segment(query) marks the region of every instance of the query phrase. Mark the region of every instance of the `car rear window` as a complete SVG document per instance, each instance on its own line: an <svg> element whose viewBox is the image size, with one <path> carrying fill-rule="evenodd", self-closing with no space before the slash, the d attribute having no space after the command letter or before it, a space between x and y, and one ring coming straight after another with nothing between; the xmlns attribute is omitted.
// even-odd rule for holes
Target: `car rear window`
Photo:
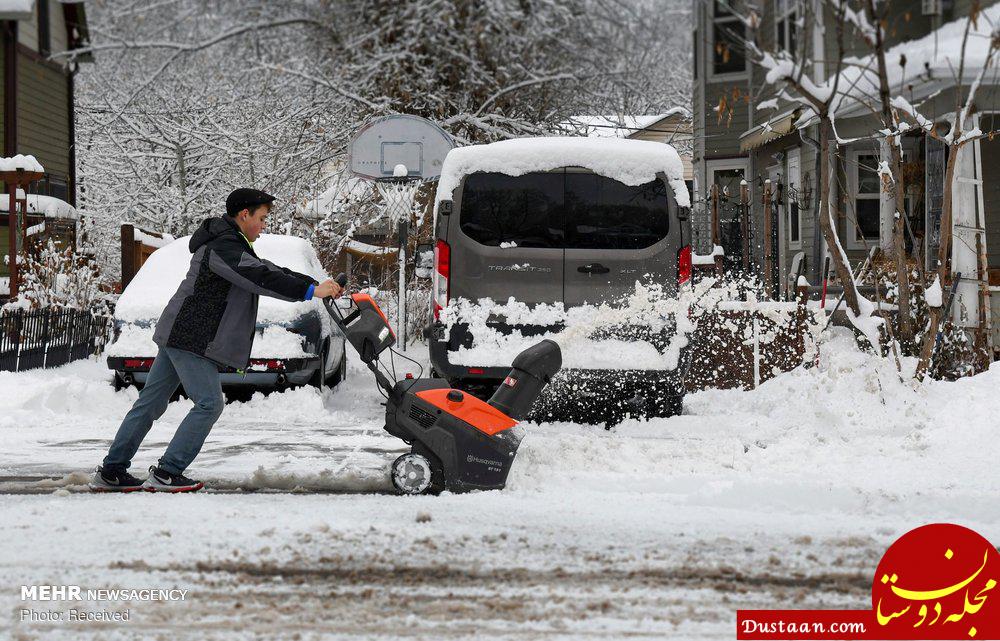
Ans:
<svg viewBox="0 0 1000 641"><path fill-rule="evenodd" d="M465 234L481 244L493 246L512 242L521 247L615 249L639 249L651 246L669 233L668 196L666 184L659 180L637 186L630 186L596 174L562 171L558 172L531 173L516 177L495 173L478 173L466 177L462 193L459 225Z"/></svg>

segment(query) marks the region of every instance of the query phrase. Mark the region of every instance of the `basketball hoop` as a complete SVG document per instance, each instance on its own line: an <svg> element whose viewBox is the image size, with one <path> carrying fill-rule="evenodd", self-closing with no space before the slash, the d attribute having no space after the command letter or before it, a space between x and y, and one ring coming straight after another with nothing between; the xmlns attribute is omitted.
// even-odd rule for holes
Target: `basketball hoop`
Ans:
<svg viewBox="0 0 1000 641"><path fill-rule="evenodd" d="M401 220L408 221L413 209L416 193L423 181L418 178L407 177L405 165L399 164L397 168L403 168L403 175L374 181L376 188L384 203L384 212L392 225Z"/></svg>
<svg viewBox="0 0 1000 641"><path fill-rule="evenodd" d="M365 125L355 136L349 148L349 167L354 175L374 182L384 204L383 212L397 228L399 245L398 258L399 279L397 297L397 317L396 334L400 339L399 346L406 351L406 287L405 283L406 253L410 215L413 211L417 191L422 183L439 178L444 158L455 145L453 139L442 129L426 119L410 115L398 114L378 118Z"/></svg>

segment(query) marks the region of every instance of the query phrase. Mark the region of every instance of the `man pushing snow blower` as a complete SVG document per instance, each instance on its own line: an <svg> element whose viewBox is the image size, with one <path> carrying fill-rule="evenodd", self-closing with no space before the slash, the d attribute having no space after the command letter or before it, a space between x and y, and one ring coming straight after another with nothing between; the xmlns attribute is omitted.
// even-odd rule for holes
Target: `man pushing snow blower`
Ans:
<svg viewBox="0 0 1000 641"><path fill-rule="evenodd" d="M259 294L293 302L339 296L343 286L330 280L319 283L309 276L283 268L257 256L252 245L264 229L274 196L252 189L236 189L226 199L226 216L206 219L190 239L189 248L192 253L189 272L159 318L153 338L159 348L145 384L131 410L126 415L101 466L97 468L89 487L94 491L125 492L140 490L175 493L199 490L204 484L182 475L200 451L208 434L225 407L218 366L246 369L254 337ZM151 466L145 482L126 471L153 422L163 414L180 383L195 405L180 424L157 466Z"/></svg>

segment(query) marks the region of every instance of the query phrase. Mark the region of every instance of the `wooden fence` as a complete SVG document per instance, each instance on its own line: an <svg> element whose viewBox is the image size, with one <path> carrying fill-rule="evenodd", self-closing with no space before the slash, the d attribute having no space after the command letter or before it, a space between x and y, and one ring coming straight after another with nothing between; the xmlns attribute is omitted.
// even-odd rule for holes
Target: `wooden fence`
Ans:
<svg viewBox="0 0 1000 641"><path fill-rule="evenodd" d="M811 356L806 352L811 345L809 338L814 313L806 307L806 288L799 288L799 300L787 302L749 302L739 301L725 302L696 316L697 324L686 383L688 391L710 388L727 389L736 388L751 389L776 376L800 366Z"/></svg>
<svg viewBox="0 0 1000 641"><path fill-rule="evenodd" d="M32 369L56 367L74 360L85 358L102 350L107 340L110 318L84 311L69 309L46 308L35 310L0 310L0 371L23 371Z"/></svg>
<svg viewBox="0 0 1000 641"><path fill-rule="evenodd" d="M121 224L121 292L125 289L151 254L161 247L172 241L173 237L168 234L141 229L129 223Z"/></svg>

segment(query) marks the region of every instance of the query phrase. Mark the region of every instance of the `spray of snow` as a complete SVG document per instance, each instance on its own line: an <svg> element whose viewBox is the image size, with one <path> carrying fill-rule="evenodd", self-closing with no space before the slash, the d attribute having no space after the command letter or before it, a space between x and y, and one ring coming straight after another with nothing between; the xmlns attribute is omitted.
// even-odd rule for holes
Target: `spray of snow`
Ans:
<svg viewBox="0 0 1000 641"><path fill-rule="evenodd" d="M565 308L562 303L528 305L511 297L502 304L487 298L472 301L460 298L453 301L442 312L442 318L448 328L457 323L466 324L473 338L473 345L448 354L451 361L457 364L484 366L506 366L517 353L543 339L548 338L558 343L562 351L564 368L585 369L674 369L678 366L680 352L688 343L688 334L695 328L687 315L693 299L689 292L678 297L671 296L658 285L645 285L637 281L633 290L624 300ZM649 342L631 337L618 338L612 333L601 336L601 330L623 327L644 327L656 333L666 330L671 334L669 345L662 351ZM542 335L525 336L516 331L506 334L490 326L488 322L501 321L514 327L535 326L551 328Z"/></svg>

